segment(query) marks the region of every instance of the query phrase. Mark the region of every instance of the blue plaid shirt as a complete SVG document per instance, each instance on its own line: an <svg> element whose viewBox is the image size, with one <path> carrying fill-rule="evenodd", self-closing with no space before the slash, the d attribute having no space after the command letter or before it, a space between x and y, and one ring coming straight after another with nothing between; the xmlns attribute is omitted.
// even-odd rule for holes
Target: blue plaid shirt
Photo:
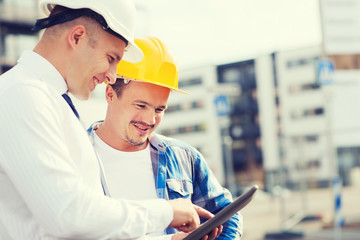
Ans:
<svg viewBox="0 0 360 240"><path fill-rule="evenodd" d="M202 155L194 148L187 144L177 140L160 135L155 134L150 138L151 152L151 157L157 193L158 197L165 199L188 198L195 204L215 214L232 202L232 198L230 192L219 184ZM218 239L239 239L242 234L242 216L238 213L223 224L223 230ZM177 232L172 227L165 230L169 234ZM87 131L91 134L94 129L94 123ZM202 219L204 222L206 219Z"/></svg>

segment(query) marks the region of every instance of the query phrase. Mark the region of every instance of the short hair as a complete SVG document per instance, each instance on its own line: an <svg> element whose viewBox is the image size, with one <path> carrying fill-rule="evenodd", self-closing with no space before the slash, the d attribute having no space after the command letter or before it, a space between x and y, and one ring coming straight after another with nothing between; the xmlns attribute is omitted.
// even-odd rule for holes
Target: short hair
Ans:
<svg viewBox="0 0 360 240"><path fill-rule="evenodd" d="M70 28L77 25L82 25L86 28L88 39L89 37L89 44L91 47L95 47L97 42L97 38L96 37L102 29L101 25L94 19L90 17L85 15L86 16L81 16L73 20L58 24L55 25L51 27L47 28L43 35L45 35L51 39L52 38L57 38L60 33L65 29ZM69 8L58 5L57 4L51 12L49 16L52 16L69 10Z"/></svg>
<svg viewBox="0 0 360 240"><path fill-rule="evenodd" d="M116 94L118 98L122 95L124 89L130 84L131 84L131 81L126 81L122 78L117 78L116 82L113 84L108 84L112 87Z"/></svg>

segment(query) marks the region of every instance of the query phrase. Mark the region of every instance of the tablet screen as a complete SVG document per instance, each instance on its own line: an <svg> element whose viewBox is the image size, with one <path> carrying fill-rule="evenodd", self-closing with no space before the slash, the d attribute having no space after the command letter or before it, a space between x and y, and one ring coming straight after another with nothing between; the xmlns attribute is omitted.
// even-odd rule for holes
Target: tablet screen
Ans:
<svg viewBox="0 0 360 240"><path fill-rule="evenodd" d="M251 201L253 197L255 192L258 190L258 186L254 184L254 186L250 188L250 189L235 200L230 204L217 213L214 217L208 220L204 223L197 229L187 236L184 240L197 240L210 233L211 231L225 222L244 207Z"/></svg>

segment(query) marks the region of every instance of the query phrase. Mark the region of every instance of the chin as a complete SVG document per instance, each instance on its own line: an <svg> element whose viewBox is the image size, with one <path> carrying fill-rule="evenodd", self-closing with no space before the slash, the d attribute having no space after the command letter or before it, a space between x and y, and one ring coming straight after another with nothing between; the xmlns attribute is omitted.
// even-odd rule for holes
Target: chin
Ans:
<svg viewBox="0 0 360 240"><path fill-rule="evenodd" d="M137 141L129 139L128 140L128 141L131 145L139 147L140 146L144 145L146 142L146 140L141 140Z"/></svg>

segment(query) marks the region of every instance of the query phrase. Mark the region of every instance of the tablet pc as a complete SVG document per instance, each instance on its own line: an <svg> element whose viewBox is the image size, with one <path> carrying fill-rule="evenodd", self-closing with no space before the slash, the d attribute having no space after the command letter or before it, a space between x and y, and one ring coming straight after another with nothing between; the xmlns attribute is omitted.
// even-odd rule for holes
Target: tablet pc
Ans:
<svg viewBox="0 0 360 240"><path fill-rule="evenodd" d="M258 186L254 184L254 186L250 188L250 189L235 200L230 204L217 213L214 217L208 220L204 223L201 226L186 237L185 236L184 240L198 240L202 238L204 236L210 233L211 231L225 222L244 207L251 201L253 197L255 192L258 190Z"/></svg>

